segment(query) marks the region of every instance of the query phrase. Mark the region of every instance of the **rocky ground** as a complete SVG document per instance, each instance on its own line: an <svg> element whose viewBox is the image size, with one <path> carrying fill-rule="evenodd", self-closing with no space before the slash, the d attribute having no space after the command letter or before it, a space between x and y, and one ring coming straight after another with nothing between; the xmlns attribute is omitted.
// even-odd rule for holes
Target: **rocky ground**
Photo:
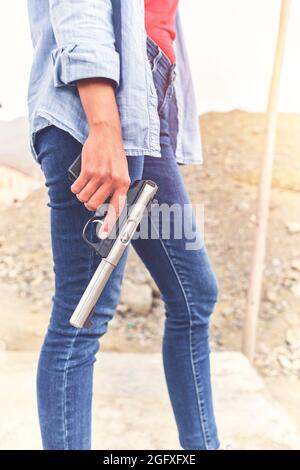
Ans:
<svg viewBox="0 0 300 470"><path fill-rule="evenodd" d="M240 350L255 224L255 205L264 137L264 116L260 114L250 114L236 110L229 113L210 113L201 117L201 129L204 148L205 165L181 168L192 199L195 204L203 203L205 208L205 240L220 282L221 296L212 321L212 345L215 350ZM279 128L273 184L267 255L257 342L256 366L263 375L270 377L289 377L296 381L300 376L300 317L299 313L300 289L300 115L280 115ZM49 210L46 205L47 197L45 190L37 190L22 203L16 203L8 209L1 209L0 238L0 276L2 284L1 296L11 299L1 311L0 339L2 347L11 350L39 348L49 315L53 281L50 251L49 228ZM102 341L102 350L136 352L160 352L164 317L163 306L156 287L132 250L126 270L126 278L123 285L121 302L107 334ZM14 298L22 312L22 298L29 302L31 311L24 311L14 320ZM18 335L14 333L13 322L18 322Z"/></svg>

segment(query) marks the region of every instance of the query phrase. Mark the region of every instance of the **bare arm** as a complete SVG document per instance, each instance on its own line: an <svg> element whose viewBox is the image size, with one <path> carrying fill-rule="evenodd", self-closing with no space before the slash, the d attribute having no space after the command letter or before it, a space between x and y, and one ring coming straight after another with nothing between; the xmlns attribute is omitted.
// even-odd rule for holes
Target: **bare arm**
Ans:
<svg viewBox="0 0 300 470"><path fill-rule="evenodd" d="M109 232L123 207L130 180L126 156L123 148L121 127L113 83L109 80L100 78L79 80L77 84L81 101L89 124L89 135L82 149L82 169L79 177L73 184L71 189L89 210L94 210L106 200L108 196L112 195L109 210L101 230Z"/></svg>

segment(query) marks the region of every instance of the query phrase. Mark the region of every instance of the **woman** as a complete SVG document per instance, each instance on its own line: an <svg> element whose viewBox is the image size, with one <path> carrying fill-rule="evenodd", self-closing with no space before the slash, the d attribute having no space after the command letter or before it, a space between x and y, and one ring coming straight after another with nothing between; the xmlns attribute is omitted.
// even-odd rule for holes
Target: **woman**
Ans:
<svg viewBox="0 0 300 470"><path fill-rule="evenodd" d="M91 215L108 197L112 196L110 209L101 228L101 238L105 238L111 229L120 210L130 182L141 178L154 180L159 186L157 197L159 205L191 207L191 203L178 168L179 164L201 163L201 150L193 88L180 23L177 0L138 0L134 2L126 0L50 0L46 2L28 0L30 25L35 53L29 85L29 108L32 152L44 172L51 211L51 228L55 281L52 314L40 356L37 377L38 410L44 449L89 449L91 445L91 414L93 367L100 339L105 333L117 307L128 249L109 280L96 306L92 327L78 330L70 325L69 320L99 261L94 253L82 240L82 228ZM220 445L214 417L210 374L209 323L218 294L218 285L203 242L194 249L188 249L187 236L174 237L177 221L171 219L171 236L163 237L163 222L156 224L157 237L133 239L132 245L158 285L164 302L166 315L163 339L163 362L168 390L178 430L179 442L183 449L218 449ZM82 155L82 171L71 187L67 177L67 169L81 151ZM200 241L201 236L193 210L189 210L183 215Z"/></svg>

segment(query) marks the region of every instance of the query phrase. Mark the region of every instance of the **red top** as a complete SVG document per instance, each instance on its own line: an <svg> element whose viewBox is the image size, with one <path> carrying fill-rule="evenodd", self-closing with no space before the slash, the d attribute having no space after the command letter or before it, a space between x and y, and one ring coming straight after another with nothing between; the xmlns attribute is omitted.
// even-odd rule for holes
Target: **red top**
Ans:
<svg viewBox="0 0 300 470"><path fill-rule="evenodd" d="M147 34L162 50L167 56L172 63L174 63L176 59L173 44L176 34L175 18L179 0L144 0L145 4L145 25Z"/></svg>

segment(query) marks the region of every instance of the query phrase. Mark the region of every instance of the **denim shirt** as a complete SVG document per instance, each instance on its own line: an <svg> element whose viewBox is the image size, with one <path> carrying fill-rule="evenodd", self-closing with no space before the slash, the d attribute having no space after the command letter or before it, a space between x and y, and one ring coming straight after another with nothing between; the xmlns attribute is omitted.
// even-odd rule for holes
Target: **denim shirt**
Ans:
<svg viewBox="0 0 300 470"><path fill-rule="evenodd" d="M30 132L30 145L33 156L37 158L34 146L34 137L36 132L44 127L53 124L68 132L83 144L88 136L88 123L79 97L76 81L84 78L105 77L113 80L122 128L123 145L126 155L140 155L161 157L160 140L160 123L157 107L157 97L146 47L147 37L144 20L144 0L28 0L28 11L34 54L28 90L28 101ZM176 16L176 37L174 45L176 56L175 76L173 80L178 110L178 131L176 145L176 162L183 164L202 163L202 149L194 87L178 9Z"/></svg>

